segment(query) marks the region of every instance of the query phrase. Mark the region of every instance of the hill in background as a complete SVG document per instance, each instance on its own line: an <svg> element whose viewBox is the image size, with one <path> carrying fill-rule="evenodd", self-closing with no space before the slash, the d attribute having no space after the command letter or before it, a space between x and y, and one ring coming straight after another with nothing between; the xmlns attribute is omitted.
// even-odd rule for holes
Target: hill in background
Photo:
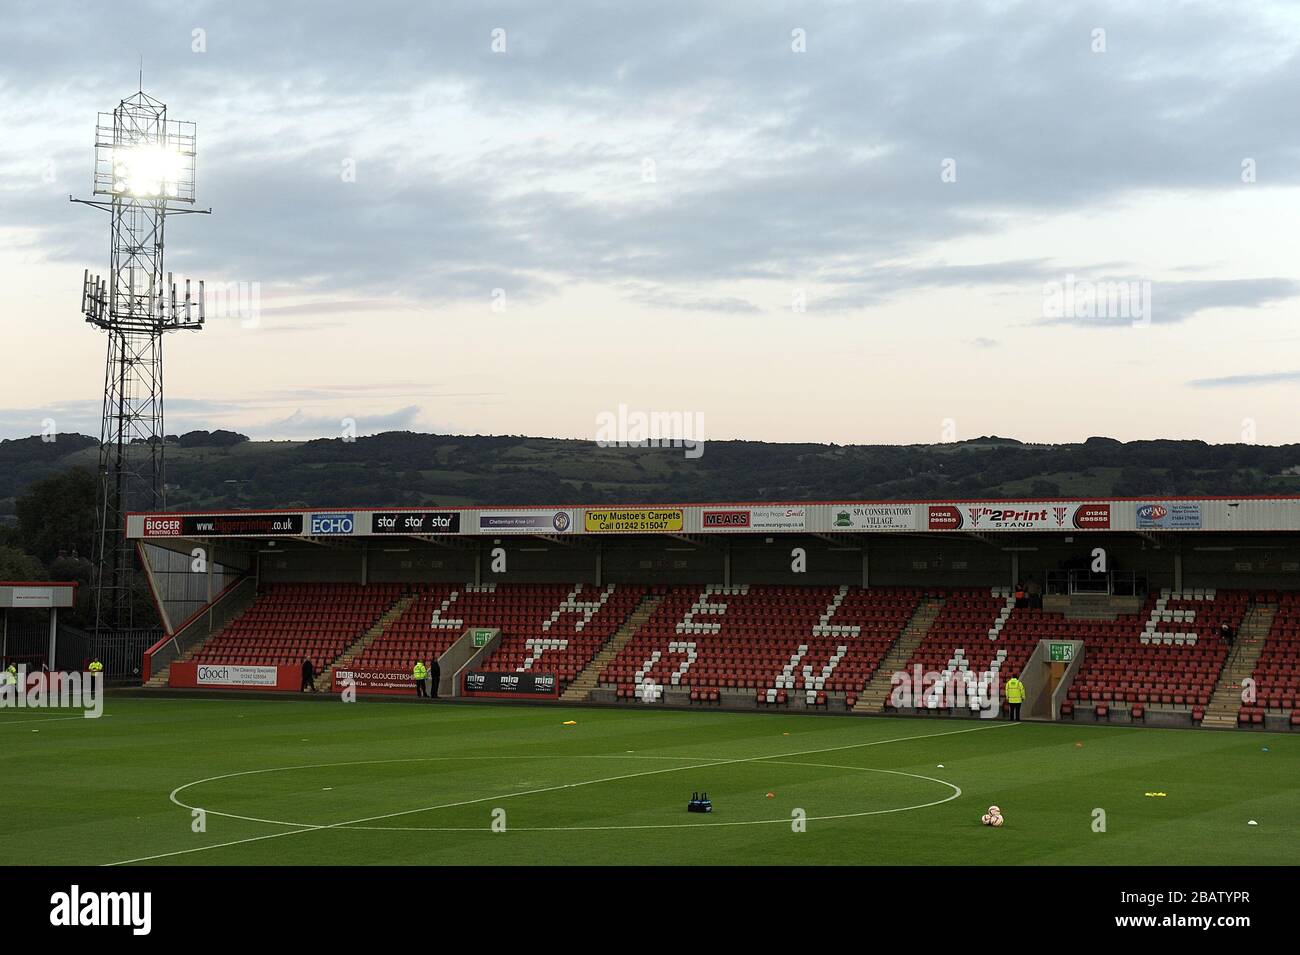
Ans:
<svg viewBox="0 0 1300 955"><path fill-rule="evenodd" d="M392 432L346 442L338 438L302 442L249 441L229 432L197 432L168 440L166 460L169 508L470 505L479 504L627 503L980 497L984 498L1284 494L1300 494L1300 446L1210 445L1197 441L1119 441L1096 437L1079 444L1031 445L1009 439L985 438L947 444L902 446L783 444L743 441L709 441L698 459L672 448L600 448L590 441L524 437L461 436ZM97 440L68 433L48 442L38 437L0 442L0 519L12 519L15 499L33 482L81 465L93 472L97 465Z"/></svg>

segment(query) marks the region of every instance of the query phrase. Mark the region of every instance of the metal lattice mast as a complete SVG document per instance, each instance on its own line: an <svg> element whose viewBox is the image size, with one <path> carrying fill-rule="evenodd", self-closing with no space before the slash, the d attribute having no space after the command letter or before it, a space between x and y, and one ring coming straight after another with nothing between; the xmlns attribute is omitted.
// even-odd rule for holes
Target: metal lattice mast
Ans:
<svg viewBox="0 0 1300 955"><path fill-rule="evenodd" d="M168 216L211 210L194 210L195 124L167 120L166 105L140 91L109 113L101 113L97 127L94 190L95 200L76 200L111 214L109 278L84 274L82 308L87 322L107 332L97 495L97 529L94 558L95 635L132 627L133 554L124 532L128 511L165 509L163 370L163 334L173 330L198 330L204 323L203 283L193 299L188 279L179 298L176 284L164 269L165 227Z"/></svg>

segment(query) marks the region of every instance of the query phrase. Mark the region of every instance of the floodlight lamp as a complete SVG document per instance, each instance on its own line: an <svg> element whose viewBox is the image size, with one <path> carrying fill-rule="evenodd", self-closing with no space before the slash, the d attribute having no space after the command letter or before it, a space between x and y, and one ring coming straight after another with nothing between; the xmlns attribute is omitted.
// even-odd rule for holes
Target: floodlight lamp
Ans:
<svg viewBox="0 0 1300 955"><path fill-rule="evenodd" d="M179 152L157 143L143 143L118 149L114 158L113 176L114 192L130 195L141 198L161 198L177 196L179 191L178 183L184 168L184 159Z"/></svg>

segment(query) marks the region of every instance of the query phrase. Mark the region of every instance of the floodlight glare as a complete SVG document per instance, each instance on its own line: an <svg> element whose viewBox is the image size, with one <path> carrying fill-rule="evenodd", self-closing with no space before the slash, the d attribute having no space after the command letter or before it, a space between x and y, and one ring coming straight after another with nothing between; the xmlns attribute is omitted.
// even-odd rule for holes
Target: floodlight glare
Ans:
<svg viewBox="0 0 1300 955"><path fill-rule="evenodd" d="M184 167L184 159L178 151L156 143L144 143L116 150L114 166L114 192L125 193L142 198L173 197L177 195L177 185Z"/></svg>

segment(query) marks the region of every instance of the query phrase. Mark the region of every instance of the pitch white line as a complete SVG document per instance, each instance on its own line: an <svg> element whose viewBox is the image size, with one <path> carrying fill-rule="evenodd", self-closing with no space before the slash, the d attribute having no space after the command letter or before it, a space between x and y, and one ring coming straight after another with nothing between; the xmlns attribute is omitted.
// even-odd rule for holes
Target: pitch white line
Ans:
<svg viewBox="0 0 1300 955"><path fill-rule="evenodd" d="M168 800L190 811L199 808L179 801L176 796L185 789L211 782L244 776L293 771L302 769L329 768L369 765L436 761L442 762L508 760L536 760L543 757L535 755L465 755L453 756L418 757L324 763L250 770L210 777L185 784L173 790ZM717 761L717 757L668 756L660 755L586 754L561 754L561 759L660 760L679 760L687 759ZM208 815L250 822L283 826L300 829L329 828L334 826L262 818L211 810L202 810ZM417 813L458 806L467 803L451 803L442 805L402 811L406 813ZM500 796L482 797L486 800L536 794L551 790L545 789ZM565 785L556 788L632 778L630 775ZM667 772L689 769L700 764L693 764L655 772ZM345 827L345 822L333 825Z"/></svg>
<svg viewBox="0 0 1300 955"><path fill-rule="evenodd" d="M779 765L792 765L841 770L883 773L930 781L946 786L953 792L945 798L926 803L886 809L806 817L806 821L824 821L863 817L924 809L954 800L962 795L961 788L948 781L917 774L866 767L793 762L770 757L755 757L741 762L773 762ZM545 826L513 827L508 831L529 832L612 831L728 827L781 824L788 825L791 820L784 818L771 819L665 824L636 824L601 826ZM344 825L340 829L354 831L421 832L484 832L486 827L375 827Z"/></svg>
<svg viewBox="0 0 1300 955"><path fill-rule="evenodd" d="M365 823L491 801L515 798L666 773L741 763L783 759L902 742L956 735L1020 725L1010 722L945 732L865 742L790 753L742 757L565 784L501 795L496 795L349 820L323 825L289 823L269 820L251 820L273 824L298 826L287 831L242 839L224 843L179 850L105 864L109 866L126 865L281 837L301 833L360 826ZM447 757L363 761L255 770L206 778L182 785L170 794L169 799L177 805L192 811L196 808L180 802L175 798L177 793L193 786L236 776L310 768L324 768L332 766L403 762L430 761ZM676 757L666 756L661 758L697 759L702 757ZM215 812L211 814L235 818L244 818ZM578 754L567 754L576 759Z"/></svg>
<svg viewBox="0 0 1300 955"><path fill-rule="evenodd" d="M900 738L870 741L791 753L720 759L716 757L665 755L649 755L636 758L650 759L697 760L692 765L601 778L539 789L417 808L364 819L327 825L260 818L205 809L206 814L243 821L309 830L315 829L360 827L361 823L503 799L515 798L571 788L615 782L652 775L745 762L786 759L899 742L962 734L1018 725L1014 723L999 723L960 730ZM237 777L317 768L434 761L538 759L535 755L497 756L466 755L460 756L402 758L324 763L250 770L219 775L186 783L172 791L168 799L180 807L193 811L198 808L179 801L176 795L190 787ZM624 754L565 754L568 759L628 759ZM397 832L399 827L387 827Z"/></svg>
<svg viewBox="0 0 1300 955"><path fill-rule="evenodd" d="M27 720L0 720L0 727L14 725L18 725L36 723L48 723L73 720L79 720L94 719L94 717L88 717L84 716L66 717L42 718Z"/></svg>

